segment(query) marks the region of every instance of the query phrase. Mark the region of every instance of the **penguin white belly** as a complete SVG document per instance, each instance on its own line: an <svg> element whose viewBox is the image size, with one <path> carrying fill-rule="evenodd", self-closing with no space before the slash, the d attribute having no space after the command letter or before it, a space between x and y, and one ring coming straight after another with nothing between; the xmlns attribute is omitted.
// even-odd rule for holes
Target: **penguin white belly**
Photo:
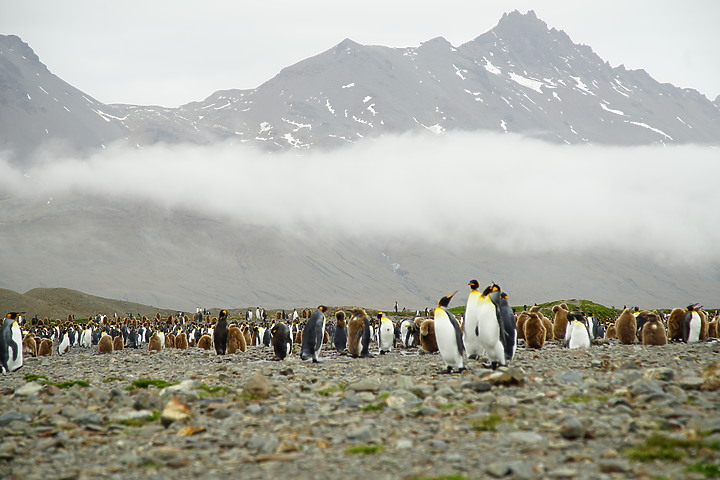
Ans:
<svg viewBox="0 0 720 480"><path fill-rule="evenodd" d="M165 348L165 335L163 332L159 331L157 333L160 340L161 346L161 348ZM212 339L212 334L211 337Z"/></svg>
<svg viewBox="0 0 720 480"><path fill-rule="evenodd" d="M689 327L690 327L689 332L688 343L695 343L699 342L699 339L702 322L698 313L693 311L692 314Z"/></svg>
<svg viewBox="0 0 720 480"><path fill-rule="evenodd" d="M449 318L444 315L435 315L435 334L438 347L441 357L446 366L458 369L464 368L463 356L458 347L457 342L457 336L454 327Z"/></svg>
<svg viewBox="0 0 720 480"><path fill-rule="evenodd" d="M579 322L573 322L572 327L567 329L570 333L570 337L568 343L569 348L573 349L580 348L590 348L590 341L587 330L584 325Z"/></svg>
<svg viewBox="0 0 720 480"><path fill-rule="evenodd" d="M484 354L485 350L480 340L480 328L477 316L477 311L474 309L466 312L465 321L463 325L464 335L464 342L467 353L469 357L474 358L480 357Z"/></svg>
<svg viewBox="0 0 720 480"><path fill-rule="evenodd" d="M499 339L500 331L495 306L489 301L479 303L478 308L479 340L491 362L498 362L505 365L504 349Z"/></svg>
<svg viewBox="0 0 720 480"><path fill-rule="evenodd" d="M409 347L408 343L409 343L407 334L409 326L409 322L406 320L402 322L400 330L402 343L404 347Z"/></svg>
<svg viewBox="0 0 720 480"><path fill-rule="evenodd" d="M11 328L12 336L12 341L15 345L14 349L9 349L9 356L7 364L10 372L18 370L23 364L23 353L22 332L17 322L15 322Z"/></svg>
<svg viewBox="0 0 720 480"><path fill-rule="evenodd" d="M391 325L383 325L380 330L379 350L384 351L392 351L392 346L394 334L393 329Z"/></svg>

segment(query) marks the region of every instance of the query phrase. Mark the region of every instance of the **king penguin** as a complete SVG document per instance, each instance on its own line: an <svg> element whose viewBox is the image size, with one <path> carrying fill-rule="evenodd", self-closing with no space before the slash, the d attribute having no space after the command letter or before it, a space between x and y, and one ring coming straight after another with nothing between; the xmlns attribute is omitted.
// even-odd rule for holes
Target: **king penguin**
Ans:
<svg viewBox="0 0 720 480"><path fill-rule="evenodd" d="M464 358L465 349L460 327L455 317L447 308L455 293L440 298L437 306L434 310L434 317L435 333L440 355L447 369L440 373L452 373L453 368L460 372L465 371Z"/></svg>
<svg viewBox="0 0 720 480"><path fill-rule="evenodd" d="M591 344L588 328L582 315L572 313L567 315L568 321L568 346L570 349L585 348L589 348Z"/></svg>
<svg viewBox="0 0 720 480"><path fill-rule="evenodd" d="M322 347L324 336L326 319L324 313L328 308L321 304L314 313L309 318L303 330L300 356L302 361L312 358L313 363L318 363L318 355Z"/></svg>
<svg viewBox="0 0 720 480"><path fill-rule="evenodd" d="M389 353L392 349L395 334L394 330L394 326L391 320L382 313L384 312L379 312L377 315L379 323L380 323L378 335L379 353L382 355Z"/></svg>
<svg viewBox="0 0 720 480"><path fill-rule="evenodd" d="M213 341L216 352L219 355L225 355L227 350L228 336L228 327L227 320L228 312L224 309L219 312L219 316L213 331Z"/></svg>
<svg viewBox="0 0 720 480"><path fill-rule="evenodd" d="M21 329L18 321L18 317L22 312L9 312L6 316L0 331L0 369L3 373L16 371L23 366L23 338Z"/></svg>
<svg viewBox="0 0 720 480"><path fill-rule="evenodd" d="M509 304L507 293L501 291L499 286L494 285L491 298L496 305L501 331L500 339L502 343L505 354L505 363L508 364L514 356L517 344L517 332L515 315Z"/></svg>
<svg viewBox="0 0 720 480"><path fill-rule="evenodd" d="M465 319L462 326L464 337L464 343L467 353L469 359L477 359L484 354L484 349L480 341L480 331L478 315L478 300L481 294L478 289L480 283L476 280L470 280L469 285L471 290L468 296L465 313Z"/></svg>
<svg viewBox="0 0 720 480"><path fill-rule="evenodd" d="M490 366L494 371L498 366L506 364L505 351L501 338L501 321L498 310L490 295L494 293L498 298L500 293L498 285L493 284L485 289L482 294L478 296L478 322L480 333L480 342L483 347L490 362Z"/></svg>
<svg viewBox="0 0 720 480"><path fill-rule="evenodd" d="M289 327L284 323L278 321L270 330L272 335L271 342L276 358L283 361L292 351L292 336Z"/></svg>
<svg viewBox="0 0 720 480"><path fill-rule="evenodd" d="M698 310L698 304L694 304L688 306L684 315L682 323L682 331L683 341L686 343L695 343L699 342L702 323Z"/></svg>
<svg viewBox="0 0 720 480"><path fill-rule="evenodd" d="M333 334L333 344L335 348L339 353L347 349L348 339L348 330L347 325L345 319L345 312L341 310L336 313L336 323L335 328Z"/></svg>

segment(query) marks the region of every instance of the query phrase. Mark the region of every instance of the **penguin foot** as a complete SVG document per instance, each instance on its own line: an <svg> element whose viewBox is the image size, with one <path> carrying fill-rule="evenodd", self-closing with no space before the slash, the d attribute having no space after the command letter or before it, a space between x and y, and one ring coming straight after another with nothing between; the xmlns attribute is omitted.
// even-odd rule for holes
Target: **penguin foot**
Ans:
<svg viewBox="0 0 720 480"><path fill-rule="evenodd" d="M383 350L382 350L380 351L379 352L380 355L385 355L387 352Z"/></svg>
<svg viewBox="0 0 720 480"><path fill-rule="evenodd" d="M449 367L449 366L444 370L442 370L437 373L441 374L451 374L452 372L452 367Z"/></svg>
<svg viewBox="0 0 720 480"><path fill-rule="evenodd" d="M466 369L465 367L464 367L459 368L457 371L459 372L457 373L461 373L467 370Z"/></svg>
<svg viewBox="0 0 720 480"><path fill-rule="evenodd" d="M476 360L480 357L476 354L473 354L468 356L468 359Z"/></svg>
<svg viewBox="0 0 720 480"><path fill-rule="evenodd" d="M494 360L491 364L491 366L492 370L496 370L499 366L500 365L499 362L495 361Z"/></svg>

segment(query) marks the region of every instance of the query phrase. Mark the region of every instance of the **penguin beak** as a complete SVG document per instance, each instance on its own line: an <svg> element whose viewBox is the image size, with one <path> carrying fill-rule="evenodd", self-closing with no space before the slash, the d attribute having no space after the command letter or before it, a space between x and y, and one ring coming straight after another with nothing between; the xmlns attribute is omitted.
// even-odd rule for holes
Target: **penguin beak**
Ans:
<svg viewBox="0 0 720 480"><path fill-rule="evenodd" d="M457 290L451 294L447 296L448 299L452 299L453 297L458 291Z"/></svg>

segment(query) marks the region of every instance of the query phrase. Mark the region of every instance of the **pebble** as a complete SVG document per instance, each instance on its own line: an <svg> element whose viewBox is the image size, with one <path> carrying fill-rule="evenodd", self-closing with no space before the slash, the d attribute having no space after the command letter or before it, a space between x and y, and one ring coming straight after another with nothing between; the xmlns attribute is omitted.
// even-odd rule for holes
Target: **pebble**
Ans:
<svg viewBox="0 0 720 480"><path fill-rule="evenodd" d="M272 362L272 348L250 346L245 353L218 358L214 352L165 350L151 355L145 350L125 350L104 356L74 348L63 357L29 358L21 371L0 376L0 478L44 479L35 460L25 452L42 452L43 471L60 472L52 477L113 479L132 478L187 480L198 478L227 478L366 479L467 477L474 478L612 480L618 478L653 478L653 469L625 457L625 448L655 434L705 439L717 442L720 437L720 390L708 388L711 368L719 350L717 343L672 344L662 347L624 346L609 340L582 352L572 352L551 341L540 351L525 350L522 341L511 366L494 372L481 367L484 360L470 360L463 374L439 375L443 365L438 355L399 350L369 359L355 359L324 348L321 363L302 362L294 355L281 362ZM678 462L662 463L662 475L672 478L691 478L684 469L696 461L689 456ZM91 386L66 388L23 381L24 374L46 375L51 382L86 380ZM177 384L165 388L128 389L137 378L154 378ZM720 461L716 450L706 449L709 463Z"/></svg>

